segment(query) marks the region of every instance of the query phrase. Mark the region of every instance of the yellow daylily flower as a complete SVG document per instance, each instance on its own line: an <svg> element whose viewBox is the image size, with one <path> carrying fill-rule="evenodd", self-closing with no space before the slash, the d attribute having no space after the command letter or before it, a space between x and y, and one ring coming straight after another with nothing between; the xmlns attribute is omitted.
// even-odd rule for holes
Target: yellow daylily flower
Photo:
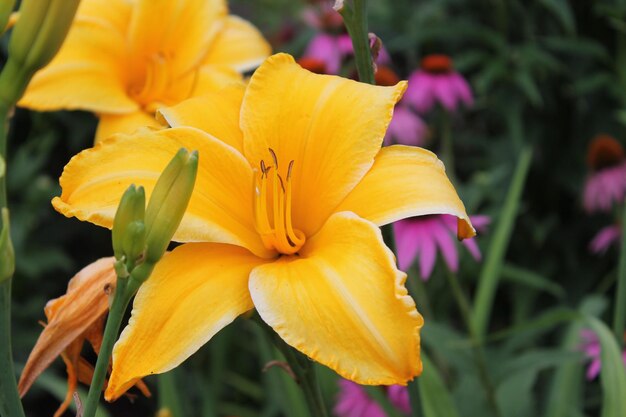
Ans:
<svg viewBox="0 0 626 417"><path fill-rule="evenodd" d="M226 0L83 0L65 43L54 60L34 77L19 105L41 111L67 109L87 110L96 113L100 118L96 138L100 139L115 133L130 133L140 126L158 126L153 117L156 108L165 105L173 105L185 99L219 89L231 82L243 82L240 73L255 68L270 54L270 47L255 27L243 19L229 15Z"/></svg>
<svg viewBox="0 0 626 417"><path fill-rule="evenodd" d="M136 295L131 318L114 349L112 374L105 396L109 401L118 397L140 377L174 369L232 320L253 308L290 345L345 377L362 384L405 384L421 372L419 333L423 321L404 285L406 274L397 269L393 253L385 246L378 226L410 216L444 213L459 217L459 236L463 238L475 235L463 205L437 157L427 150L404 146L380 147L395 106L406 88L405 81L391 87L373 86L334 76L314 74L298 66L290 55L280 54L268 58L254 73L247 88L230 87L214 95L193 99L160 111L159 117L173 128L156 131L139 131L132 135L116 135L73 157L61 176L62 195L53 200L54 207L63 214L110 228L118 200L129 183L142 184L149 195L161 170L180 147L199 150L200 158L196 186L186 213L174 239L185 243L166 255Z"/></svg>

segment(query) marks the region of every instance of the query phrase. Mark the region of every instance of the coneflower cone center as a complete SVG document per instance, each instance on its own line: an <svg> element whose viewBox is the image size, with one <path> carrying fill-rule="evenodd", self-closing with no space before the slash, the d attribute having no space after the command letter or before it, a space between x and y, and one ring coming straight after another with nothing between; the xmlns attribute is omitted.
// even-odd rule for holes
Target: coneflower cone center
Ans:
<svg viewBox="0 0 626 417"><path fill-rule="evenodd" d="M260 161L260 170L256 171L254 190L254 203L255 225L257 230L261 237L266 249L275 250L282 255L292 255L298 252L304 244L306 239L303 232L293 227L292 220L292 173L294 161L290 161L285 179L279 174L278 160L274 151L270 149L272 157L271 166L263 160Z"/></svg>
<svg viewBox="0 0 626 417"><path fill-rule="evenodd" d="M624 161L625 158L623 146L615 139L607 135L599 135L594 138L589 147L587 157L587 162L592 171L597 171L618 165Z"/></svg>

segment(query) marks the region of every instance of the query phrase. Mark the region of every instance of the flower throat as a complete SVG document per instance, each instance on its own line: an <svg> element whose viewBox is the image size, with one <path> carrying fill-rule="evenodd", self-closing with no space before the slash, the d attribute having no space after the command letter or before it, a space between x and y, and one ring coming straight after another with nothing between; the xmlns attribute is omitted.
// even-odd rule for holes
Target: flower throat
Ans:
<svg viewBox="0 0 626 417"><path fill-rule="evenodd" d="M306 241L304 232L293 228L291 216L292 198L292 183L291 179L294 160L290 161L284 181L278 170L278 161L274 151L269 149L272 159L273 165L268 167L263 159L260 163L260 172L257 171L254 190L255 194L254 202L255 218L255 226L266 248L275 250L284 255L291 255L297 253Z"/></svg>

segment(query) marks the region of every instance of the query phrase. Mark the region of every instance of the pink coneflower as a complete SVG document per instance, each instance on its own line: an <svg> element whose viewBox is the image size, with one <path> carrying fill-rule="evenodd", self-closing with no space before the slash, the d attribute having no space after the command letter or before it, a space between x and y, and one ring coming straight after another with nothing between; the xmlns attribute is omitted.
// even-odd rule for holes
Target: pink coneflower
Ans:
<svg viewBox="0 0 626 417"><path fill-rule="evenodd" d="M607 135L598 135L592 141L589 147L587 157L587 163L590 170L590 174L587 179L584 189L583 202L585 208L589 213L596 212L610 212L614 204L619 204L623 202L626 191L626 160L623 147L616 139Z"/></svg>
<svg viewBox="0 0 626 417"><path fill-rule="evenodd" d="M339 391L336 404L333 411L336 416L341 417L387 417L387 415L381 406L372 398L367 393L363 387L353 382L343 379L338 381L339 387ZM401 412L408 415L410 412L410 408L407 387L397 386L390 386L387 393L391 404Z"/></svg>
<svg viewBox="0 0 626 417"><path fill-rule="evenodd" d="M606 252L610 246L619 241L621 233L619 225L612 225L603 228L596 234L590 243L589 248L593 253L598 254L602 254Z"/></svg>
<svg viewBox="0 0 626 417"><path fill-rule="evenodd" d="M448 268L454 272L458 271L459 261L457 247L455 242L456 226L456 217L447 215L434 215L417 217L399 221L393 224L397 251L399 268L406 271L418 257L420 273L423 280L427 280L432 272L436 259L437 249L439 249ZM480 261L481 253L474 239L464 239L462 243L476 261ZM489 216L470 216L472 223L477 230L482 231L490 222Z"/></svg>
<svg viewBox="0 0 626 417"><path fill-rule="evenodd" d="M455 112L461 102L467 107L473 106L473 95L469 85L462 75L454 71L452 59L445 55L428 55L421 60L421 68L412 73L408 81L408 88L404 97L419 113L427 113L438 103L450 112Z"/></svg>
<svg viewBox="0 0 626 417"><path fill-rule="evenodd" d="M402 100L395 106L393 118L388 127L384 140L384 145L390 145L396 143L411 146L421 146L425 141L429 133L427 125L407 104L405 100ZM381 65L377 69L375 76L375 81L377 85L384 86L392 86L398 83L400 79L396 73L388 66Z"/></svg>
<svg viewBox="0 0 626 417"><path fill-rule="evenodd" d="M384 140L384 145L390 145L394 143L411 146L422 146L425 142L429 135L429 129L425 122L409 107L401 101L395 108L393 117L388 127Z"/></svg>
<svg viewBox="0 0 626 417"><path fill-rule="evenodd" d="M591 361L587 368L586 377L589 381L595 379L601 371L601 346L595 332L589 329L583 329L580 334L583 341L580 348ZM626 365L626 349L622 353L622 358L625 365Z"/></svg>
<svg viewBox="0 0 626 417"><path fill-rule="evenodd" d="M391 404L397 409L403 413L409 415L411 412L410 400L408 390L406 386L397 385L393 385L388 387L387 395Z"/></svg>
<svg viewBox="0 0 626 417"><path fill-rule="evenodd" d="M340 74L342 62L353 55L353 47L351 39L347 33L343 24L343 19L339 13L332 8L334 2L321 0L306 8L303 14L303 19L306 24L318 31L308 44L304 53L299 62L303 67L317 73L334 74ZM383 46L378 51L376 65L383 65L388 64L390 60L389 55ZM371 37L370 43L373 48L376 39Z"/></svg>

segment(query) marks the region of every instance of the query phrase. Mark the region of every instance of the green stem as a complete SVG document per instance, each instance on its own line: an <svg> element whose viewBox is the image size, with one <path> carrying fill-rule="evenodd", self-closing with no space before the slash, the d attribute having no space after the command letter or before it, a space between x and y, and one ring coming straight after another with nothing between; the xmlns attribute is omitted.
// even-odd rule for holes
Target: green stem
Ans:
<svg viewBox="0 0 626 417"><path fill-rule="evenodd" d="M23 417L24 413L17 388L13 362L11 335L11 283L13 274L14 256L9 234L4 246L0 240L0 261L8 263L0 266L0 416L5 417ZM5 166L5 174L0 176L0 211L7 207L6 172L6 166L8 119L8 107L0 104L0 157ZM0 237L3 231L8 232L9 225L5 223L9 216L0 216Z"/></svg>
<svg viewBox="0 0 626 417"><path fill-rule="evenodd" d="M23 417L24 413L17 389L12 355L11 338L11 278L0 283L0 416L5 417Z"/></svg>
<svg viewBox="0 0 626 417"><path fill-rule="evenodd" d="M108 316L101 347L97 360L87 399L84 410L83 417L94 417L96 412L106 376L114 344L117 339L121 324L128 305L138 286L131 279L125 278L118 278L115 292Z"/></svg>
<svg viewBox="0 0 626 417"><path fill-rule="evenodd" d="M488 372L483 349L479 342L479 339L471 325L471 307L467 297L463 291L459 283L456 275L450 271L447 271L446 276L451 289L471 338L473 347L474 360L481 383L485 391L488 403L494 415L499 417L501 414L496 398L495 389Z"/></svg>
<svg viewBox="0 0 626 417"><path fill-rule="evenodd" d="M171 413L173 417L182 417L185 415L183 405L179 395L178 388L179 385L176 380L176 369L171 370L171 371L158 375L158 384L159 406L160 409L168 409Z"/></svg>
<svg viewBox="0 0 626 417"><path fill-rule="evenodd" d="M623 347L624 343L624 334L626 323L626 241L624 238L626 235L626 204L624 204L621 220L621 240L619 262L618 270L617 287L615 297L615 305L613 325L613 331L620 347Z"/></svg>
<svg viewBox="0 0 626 417"><path fill-rule="evenodd" d="M317 379L314 362L284 342L280 336L274 332L274 330L266 324L259 318L255 319L270 336L274 344L283 355L294 373L301 388L310 411L312 417L328 417L328 413L324 404L319 384Z"/></svg>
<svg viewBox="0 0 626 417"><path fill-rule="evenodd" d="M342 8L338 11L343 17L345 25L352 41L357 70L360 81L369 84L375 84L374 71L374 66L369 41L367 15L367 0L346 0Z"/></svg>
<svg viewBox="0 0 626 417"><path fill-rule="evenodd" d="M518 210L522 193L532 158L532 149L529 145L522 149L518 161L495 232L489 246L485 263L481 272L479 280L472 318L472 330L478 338L478 342L482 344L484 340L490 316L503 262L510 240Z"/></svg>
<svg viewBox="0 0 626 417"><path fill-rule="evenodd" d="M411 408L411 417L423 417L423 412L422 408L423 406L423 401L421 400L421 396L419 384L419 379L416 378L412 381L408 383L407 389L408 389Z"/></svg>

